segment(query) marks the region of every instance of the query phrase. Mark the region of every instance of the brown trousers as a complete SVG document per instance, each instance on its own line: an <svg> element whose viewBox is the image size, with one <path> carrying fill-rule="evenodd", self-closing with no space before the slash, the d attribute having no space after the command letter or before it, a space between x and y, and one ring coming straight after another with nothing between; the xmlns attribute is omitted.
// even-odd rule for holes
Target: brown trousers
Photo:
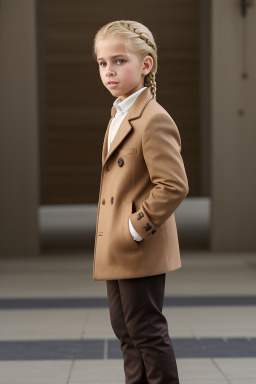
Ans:
<svg viewBox="0 0 256 384"><path fill-rule="evenodd" d="M165 274L140 278L115 280L106 280L111 324L114 332L120 342L124 360L124 368L126 384L179 384L179 380L176 362L174 352L168 332L168 326L167 321L162 312L165 286Z"/></svg>

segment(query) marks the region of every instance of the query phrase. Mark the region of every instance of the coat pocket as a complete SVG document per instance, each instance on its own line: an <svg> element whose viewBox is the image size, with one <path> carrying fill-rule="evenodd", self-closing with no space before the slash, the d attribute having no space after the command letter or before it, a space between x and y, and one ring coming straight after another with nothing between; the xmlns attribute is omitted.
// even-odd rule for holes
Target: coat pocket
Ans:
<svg viewBox="0 0 256 384"><path fill-rule="evenodd" d="M134 148L122 148L124 149L120 149L118 153L120 154L118 155L125 155L123 156L128 155L134 155L136 153L136 149Z"/></svg>
<svg viewBox="0 0 256 384"><path fill-rule="evenodd" d="M129 247L129 248L133 250L140 249L141 247L141 242L137 242L133 239L129 229L129 217L132 213L132 206L133 202L132 201L125 203L125 206L123 222L122 230L124 239Z"/></svg>

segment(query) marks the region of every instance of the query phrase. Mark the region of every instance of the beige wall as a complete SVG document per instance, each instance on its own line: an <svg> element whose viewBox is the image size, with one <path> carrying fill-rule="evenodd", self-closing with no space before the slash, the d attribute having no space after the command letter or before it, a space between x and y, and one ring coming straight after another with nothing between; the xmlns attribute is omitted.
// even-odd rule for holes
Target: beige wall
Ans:
<svg viewBox="0 0 256 384"><path fill-rule="evenodd" d="M241 250L256 251L256 243L255 226L256 208L255 200L256 194L256 179L255 175L256 153L255 147L256 139L256 52L255 47L256 25L256 4L248 10L246 19L241 16L239 2L235 0L212 0L211 20L212 26L212 104L211 108L212 116L212 133L211 137L212 153L212 168L211 193L212 197L211 248L215 250ZM245 61L247 64L248 78L243 80L242 75ZM247 36L242 37L245 25L247 29Z"/></svg>
<svg viewBox="0 0 256 384"><path fill-rule="evenodd" d="M1 0L0 7L0 51L1 55L0 66L0 171L1 178L0 199L0 255L24 255L37 254L39 246L38 239L38 138L37 103L36 54L35 0Z"/></svg>

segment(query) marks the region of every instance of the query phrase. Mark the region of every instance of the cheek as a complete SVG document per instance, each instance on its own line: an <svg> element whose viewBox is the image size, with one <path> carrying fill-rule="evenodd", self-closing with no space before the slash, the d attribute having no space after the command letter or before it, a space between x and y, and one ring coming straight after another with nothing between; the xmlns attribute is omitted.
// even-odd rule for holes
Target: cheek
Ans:
<svg viewBox="0 0 256 384"><path fill-rule="evenodd" d="M103 78L104 75L102 70L103 69L99 68L99 73L101 78Z"/></svg>
<svg viewBox="0 0 256 384"><path fill-rule="evenodd" d="M123 72L123 74L126 74L124 75L131 79L132 78L136 78L137 76L137 70L134 70L134 68L128 67L126 67Z"/></svg>

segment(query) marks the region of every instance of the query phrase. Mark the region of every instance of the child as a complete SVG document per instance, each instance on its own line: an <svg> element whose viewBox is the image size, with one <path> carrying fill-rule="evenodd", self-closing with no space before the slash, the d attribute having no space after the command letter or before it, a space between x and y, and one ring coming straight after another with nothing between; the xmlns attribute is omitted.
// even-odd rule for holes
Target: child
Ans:
<svg viewBox="0 0 256 384"><path fill-rule="evenodd" d="M111 324L114 332L119 340L123 354L126 384L144 383L157 384L178 384L179 381L175 357L168 331L168 324L162 312L164 295L166 273L181 267L178 239L174 211L188 194L188 182L181 154L181 142L178 128L169 114L156 100L157 47L152 34L144 25L135 21L121 20L111 22L103 26L97 33L94 40L93 54L99 65L99 72L103 84L115 98L111 112L111 116L104 139L102 155L102 168L95 239L93 274L93 280L106 280Z"/></svg>

